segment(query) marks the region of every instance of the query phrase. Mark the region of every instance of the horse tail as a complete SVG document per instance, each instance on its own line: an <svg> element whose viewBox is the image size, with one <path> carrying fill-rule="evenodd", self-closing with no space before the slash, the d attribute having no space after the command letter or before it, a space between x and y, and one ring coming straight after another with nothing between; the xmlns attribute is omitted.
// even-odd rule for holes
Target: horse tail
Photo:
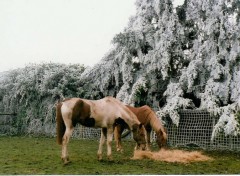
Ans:
<svg viewBox="0 0 240 176"><path fill-rule="evenodd" d="M56 107L56 113L57 129L57 143L60 145L62 145L62 141L64 133L65 133L66 127L64 122L63 119L61 111L62 103L58 103Z"/></svg>

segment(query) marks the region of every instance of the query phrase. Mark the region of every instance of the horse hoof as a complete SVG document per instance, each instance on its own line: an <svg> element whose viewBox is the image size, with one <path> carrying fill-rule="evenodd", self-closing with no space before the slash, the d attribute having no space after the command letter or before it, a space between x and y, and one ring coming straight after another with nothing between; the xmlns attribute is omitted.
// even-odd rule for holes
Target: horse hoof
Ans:
<svg viewBox="0 0 240 176"><path fill-rule="evenodd" d="M112 155L109 155L108 158L109 161L113 161Z"/></svg>
<svg viewBox="0 0 240 176"><path fill-rule="evenodd" d="M102 161L102 155L98 154L98 156L97 156L99 161Z"/></svg>
<svg viewBox="0 0 240 176"><path fill-rule="evenodd" d="M121 148L117 148L117 150L116 148L117 152L123 153L123 149Z"/></svg>
<svg viewBox="0 0 240 176"><path fill-rule="evenodd" d="M66 161L64 161L64 165L67 165L72 162L68 160Z"/></svg>
<svg viewBox="0 0 240 176"><path fill-rule="evenodd" d="M69 157L62 157L62 160L65 166L66 165L69 163L70 163Z"/></svg>

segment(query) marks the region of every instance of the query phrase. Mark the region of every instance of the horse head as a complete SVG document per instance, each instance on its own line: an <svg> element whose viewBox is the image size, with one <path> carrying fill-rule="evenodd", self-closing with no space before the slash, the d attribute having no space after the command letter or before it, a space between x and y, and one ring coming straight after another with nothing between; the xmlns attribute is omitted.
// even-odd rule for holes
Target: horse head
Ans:
<svg viewBox="0 0 240 176"><path fill-rule="evenodd" d="M167 135L165 131L165 128L164 130L160 129L160 130L156 132L156 141L159 147L159 148L164 147L166 147L167 141Z"/></svg>
<svg viewBox="0 0 240 176"><path fill-rule="evenodd" d="M143 126L140 122L139 126L138 124L133 125L133 131L132 129L133 135L133 139L135 140L137 144L136 149L145 150L146 148L147 139L146 137L147 135L144 125Z"/></svg>

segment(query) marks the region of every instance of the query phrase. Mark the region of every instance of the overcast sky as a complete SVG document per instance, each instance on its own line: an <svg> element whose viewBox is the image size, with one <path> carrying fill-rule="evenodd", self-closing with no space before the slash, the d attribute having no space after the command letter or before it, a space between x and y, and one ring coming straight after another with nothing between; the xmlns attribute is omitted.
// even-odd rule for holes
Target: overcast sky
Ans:
<svg viewBox="0 0 240 176"><path fill-rule="evenodd" d="M127 24L129 17L135 14L135 0L0 0L0 72L25 66L30 63L52 62L63 63L77 63L92 66L98 62L111 47L111 41L114 35L122 31ZM183 0L175 0L175 3L182 4Z"/></svg>

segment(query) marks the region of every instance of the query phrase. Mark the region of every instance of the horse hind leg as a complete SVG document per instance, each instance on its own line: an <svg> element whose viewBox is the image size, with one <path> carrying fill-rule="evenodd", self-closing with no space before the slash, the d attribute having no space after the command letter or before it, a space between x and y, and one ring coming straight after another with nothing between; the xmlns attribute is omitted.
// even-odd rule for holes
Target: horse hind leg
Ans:
<svg viewBox="0 0 240 176"><path fill-rule="evenodd" d="M118 124L118 125L115 126L114 131L114 137L116 145L116 150L122 152L123 152L123 149L121 143L121 135L123 131L124 130L120 127L122 126Z"/></svg>
<svg viewBox="0 0 240 176"><path fill-rule="evenodd" d="M107 128L102 128L101 131L101 138L100 139L98 153L97 151L98 160L102 160L102 154L103 146L105 142L107 135Z"/></svg>
<svg viewBox="0 0 240 176"><path fill-rule="evenodd" d="M67 147L68 144L74 128L73 129L72 122L72 121L68 119L64 119L64 122L66 126L66 130L63 137L62 148L62 153L61 157L64 163L64 164L68 164L70 161L69 162L69 157Z"/></svg>

